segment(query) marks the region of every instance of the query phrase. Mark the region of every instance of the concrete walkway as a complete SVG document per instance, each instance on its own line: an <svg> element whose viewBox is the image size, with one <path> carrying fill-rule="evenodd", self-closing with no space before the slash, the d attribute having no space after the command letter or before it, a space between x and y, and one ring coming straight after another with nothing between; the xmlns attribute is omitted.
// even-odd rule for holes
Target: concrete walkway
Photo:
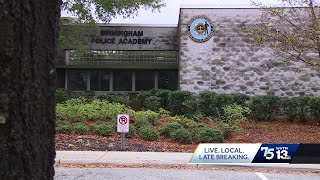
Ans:
<svg viewBox="0 0 320 180"><path fill-rule="evenodd" d="M192 154L193 153L183 153L161 152L124 152L102 151L56 151L56 164L86 164L109 165L145 165L168 166L195 166L199 167L222 168L249 168L272 169L281 169L304 170L320 170L320 164L238 164L210 164L202 165L192 164L188 164L188 162Z"/></svg>

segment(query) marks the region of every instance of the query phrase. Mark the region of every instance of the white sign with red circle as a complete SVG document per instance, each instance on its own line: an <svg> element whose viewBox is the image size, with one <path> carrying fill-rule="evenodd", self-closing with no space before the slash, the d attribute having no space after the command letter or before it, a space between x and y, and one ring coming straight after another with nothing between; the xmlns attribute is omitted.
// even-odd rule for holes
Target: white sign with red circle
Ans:
<svg viewBox="0 0 320 180"><path fill-rule="evenodd" d="M117 132L122 133L128 133L129 131L129 115L127 114L121 114L117 115Z"/></svg>

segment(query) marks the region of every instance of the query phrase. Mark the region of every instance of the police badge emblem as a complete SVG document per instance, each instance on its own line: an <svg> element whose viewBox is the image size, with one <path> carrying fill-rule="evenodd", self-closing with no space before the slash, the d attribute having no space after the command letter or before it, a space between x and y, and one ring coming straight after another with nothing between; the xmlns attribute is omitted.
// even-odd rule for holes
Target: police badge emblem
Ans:
<svg viewBox="0 0 320 180"><path fill-rule="evenodd" d="M205 42L209 40L212 37L213 33L213 28L211 20L205 16L194 16L188 23L188 34L191 39L197 42Z"/></svg>

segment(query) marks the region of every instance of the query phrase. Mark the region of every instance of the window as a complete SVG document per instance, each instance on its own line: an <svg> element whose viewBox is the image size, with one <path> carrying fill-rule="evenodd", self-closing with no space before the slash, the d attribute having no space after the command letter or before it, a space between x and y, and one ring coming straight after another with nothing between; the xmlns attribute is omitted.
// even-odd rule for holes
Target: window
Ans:
<svg viewBox="0 0 320 180"><path fill-rule="evenodd" d="M87 90L87 71L83 70L68 70L67 73L67 88L70 90L79 91L83 91Z"/></svg>
<svg viewBox="0 0 320 180"><path fill-rule="evenodd" d="M122 69L118 69L120 70L114 72L113 75L113 85L114 91L132 91L132 72L127 70Z"/></svg>
<svg viewBox="0 0 320 180"><path fill-rule="evenodd" d="M90 90L95 91L109 91L110 89L110 72L109 72L105 70L93 70L91 71L90 72Z"/></svg>
<svg viewBox="0 0 320 180"><path fill-rule="evenodd" d="M136 91L144 91L154 89L154 83L155 75L154 71L136 71L136 82L135 80L136 86Z"/></svg>
<svg viewBox="0 0 320 180"><path fill-rule="evenodd" d="M56 88L65 88L65 70L63 69L56 69L56 75L57 73L56 78Z"/></svg>
<svg viewBox="0 0 320 180"><path fill-rule="evenodd" d="M160 89L177 90L178 76L178 74L177 70L162 70L164 71L159 71L158 76L158 88Z"/></svg>
<svg viewBox="0 0 320 180"><path fill-rule="evenodd" d="M68 61L70 65L83 64L117 63L136 64L134 63L143 64L147 64L151 63L160 64L177 64L177 51L90 51L84 55L80 57L75 54L74 51L68 51L69 53L69 57Z"/></svg>

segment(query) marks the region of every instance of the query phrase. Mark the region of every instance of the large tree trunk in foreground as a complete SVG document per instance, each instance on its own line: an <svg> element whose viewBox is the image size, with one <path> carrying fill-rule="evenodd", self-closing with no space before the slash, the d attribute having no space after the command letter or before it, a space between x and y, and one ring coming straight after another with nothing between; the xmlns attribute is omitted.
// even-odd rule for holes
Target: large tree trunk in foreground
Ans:
<svg viewBox="0 0 320 180"><path fill-rule="evenodd" d="M55 128L55 51L58 35L58 25L60 14L60 8L61 0L0 0L0 179L10 180L13 179L33 179L38 180L53 179L55 150L54 146Z"/></svg>

